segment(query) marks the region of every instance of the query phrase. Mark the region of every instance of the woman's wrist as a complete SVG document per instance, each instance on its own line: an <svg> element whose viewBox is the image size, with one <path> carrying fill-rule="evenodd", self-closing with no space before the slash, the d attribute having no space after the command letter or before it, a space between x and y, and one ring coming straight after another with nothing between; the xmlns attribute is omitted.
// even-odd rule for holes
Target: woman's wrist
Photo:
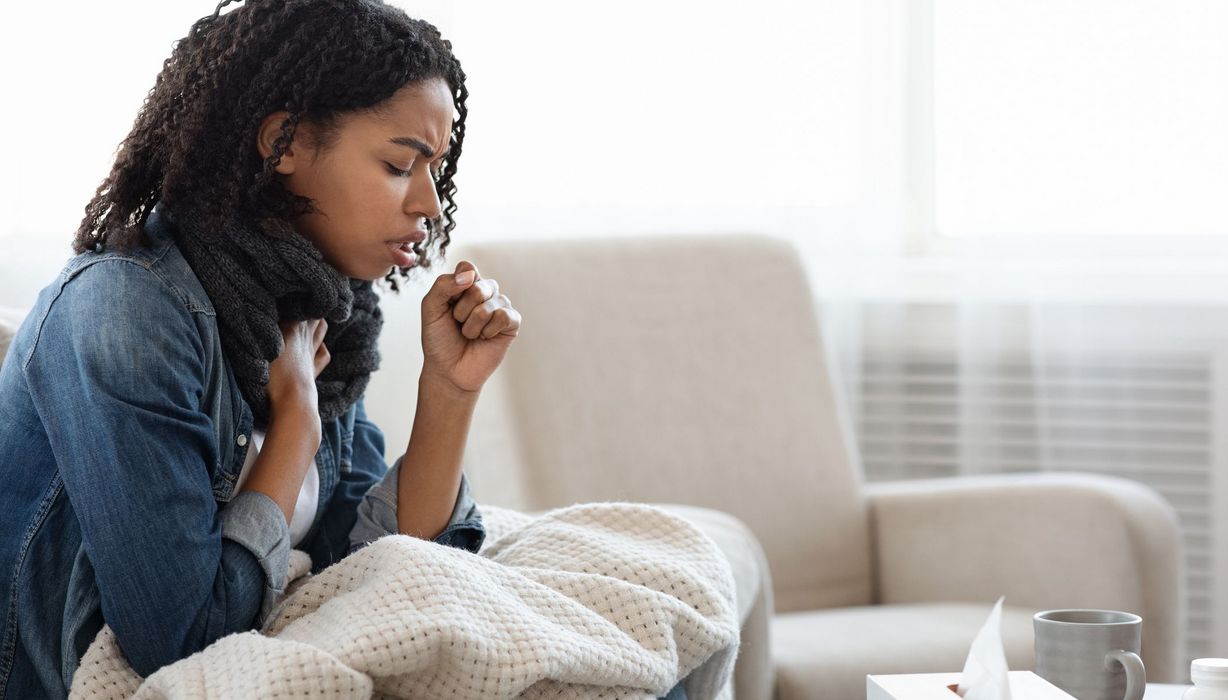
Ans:
<svg viewBox="0 0 1228 700"><path fill-rule="evenodd" d="M280 508L287 524L291 521L298 495L307 471L311 468L322 439L322 427L314 407L293 406L283 403L276 406L270 404L270 419L261 446L242 489L262 492L270 497Z"/></svg>
<svg viewBox="0 0 1228 700"><path fill-rule="evenodd" d="M292 434L308 438L314 437L313 443L317 448L322 438L322 430L317 407L302 401L281 404L270 402L269 430L277 429Z"/></svg>
<svg viewBox="0 0 1228 700"><path fill-rule="evenodd" d="M462 403L467 402L476 402L481 389L471 390L462 388L449 379L441 372L435 371L424 364L418 383L418 397L420 403L425 399Z"/></svg>

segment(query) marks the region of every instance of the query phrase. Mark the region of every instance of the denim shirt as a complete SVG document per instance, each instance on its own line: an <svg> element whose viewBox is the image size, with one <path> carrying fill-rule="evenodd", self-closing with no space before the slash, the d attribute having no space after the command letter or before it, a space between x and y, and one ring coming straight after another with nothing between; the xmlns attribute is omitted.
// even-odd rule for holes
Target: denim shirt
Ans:
<svg viewBox="0 0 1228 700"><path fill-rule="evenodd" d="M252 436L252 414L224 357L212 303L172 239L170 214L159 204L145 225L152 244L129 251L86 252L70 259L57 279L45 288L15 336L0 371L0 698L65 697L80 659L104 623L109 624L131 667L143 676L200 650L222 636L259 627L286 586L290 534L283 513L272 499L258 491L233 492ZM366 416L361 398L341 416L322 425L322 441L313 463L319 474L319 500L315 520L299 548L310 554L316 572L384 534L397 533L396 507L399 458L391 469L385 464L383 434ZM477 552L486 534L464 474L450 521L434 542Z"/></svg>

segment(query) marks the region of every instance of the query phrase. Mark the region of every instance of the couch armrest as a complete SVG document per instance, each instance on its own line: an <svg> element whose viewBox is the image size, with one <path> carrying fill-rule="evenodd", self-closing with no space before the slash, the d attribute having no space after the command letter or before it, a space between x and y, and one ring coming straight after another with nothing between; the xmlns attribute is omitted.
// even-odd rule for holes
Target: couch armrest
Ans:
<svg viewBox="0 0 1228 700"><path fill-rule="evenodd" d="M1087 474L1043 473L968 477L870 484L866 487L875 551L877 597L882 604L939 601L977 601L989 603L1002 594L1010 605L1035 609L1090 607L1133 611L1143 616L1143 654L1150 680L1183 680L1181 649L1185 623L1182 545L1175 511L1155 490L1125 479Z"/></svg>
<svg viewBox="0 0 1228 700"><path fill-rule="evenodd" d="M690 522L713 541L729 561L734 580L737 611L741 625L739 651L735 661L732 683L733 697L739 700L769 700L773 697L775 668L772 659L770 625L774 610L773 585L767 559L760 542L742 521L726 512L703 507L671 503L650 503ZM518 511L529 517L542 515L549 510ZM486 541L494 541L501 534L492 530Z"/></svg>

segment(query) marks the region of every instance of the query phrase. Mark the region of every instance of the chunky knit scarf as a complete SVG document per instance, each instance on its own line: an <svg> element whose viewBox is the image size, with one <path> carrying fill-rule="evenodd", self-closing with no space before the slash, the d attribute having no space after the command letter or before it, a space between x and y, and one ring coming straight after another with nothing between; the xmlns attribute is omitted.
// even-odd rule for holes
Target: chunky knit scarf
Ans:
<svg viewBox="0 0 1228 700"><path fill-rule="evenodd" d="M222 346L242 393L252 409L256 428L268 426L269 410L267 391L270 364L280 353L284 343L278 322L325 318L329 324L324 341L332 359L316 380L320 419L326 422L344 413L364 392L371 374L379 365L377 341L383 320L371 281L349 279L323 260L318 249L287 225L281 230L268 230L255 223L234 222L223 229L201 225L187 212L174 213L160 202L150 214L151 226L169 226L182 253L209 296L216 313Z"/></svg>

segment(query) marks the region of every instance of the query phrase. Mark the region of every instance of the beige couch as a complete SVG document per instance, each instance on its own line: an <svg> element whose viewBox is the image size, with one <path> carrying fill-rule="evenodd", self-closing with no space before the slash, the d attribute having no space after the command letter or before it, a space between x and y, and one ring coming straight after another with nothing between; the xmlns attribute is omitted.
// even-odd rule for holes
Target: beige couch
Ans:
<svg viewBox="0 0 1228 700"><path fill-rule="evenodd" d="M1154 492L1130 481L1089 475L1041 474L863 485L854 445L835 397L807 277L793 247L767 237L703 236L487 243L456 248L449 260L472 259L485 277L495 277L525 318L521 335L484 392L471 434L466 467L479 500L529 510L596 500L628 500L696 506L729 514L748 527L763 548L770 570L761 573L759 597L749 605L735 685L739 698L842 698L864 697L864 674L960 670L973 635L998 596L1006 595L1004 635L1010 665L1018 669L1032 667L1032 612L1056 607L1099 607L1135 611L1145 617L1143 655L1152 680L1178 679L1182 625L1180 546L1175 511Z"/></svg>

